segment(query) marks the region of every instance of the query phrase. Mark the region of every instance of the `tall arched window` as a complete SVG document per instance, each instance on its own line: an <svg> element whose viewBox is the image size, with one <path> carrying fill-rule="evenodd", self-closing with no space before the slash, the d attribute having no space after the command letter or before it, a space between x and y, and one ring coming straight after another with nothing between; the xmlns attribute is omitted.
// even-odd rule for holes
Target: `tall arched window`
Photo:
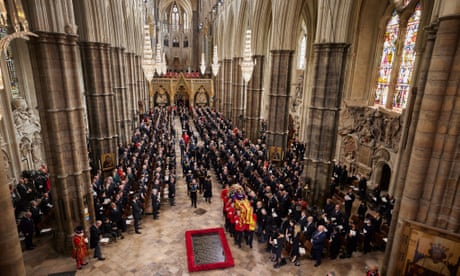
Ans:
<svg viewBox="0 0 460 276"><path fill-rule="evenodd" d="M188 38L189 37L185 36L183 42L183 48L188 48L189 44Z"/></svg>
<svg viewBox="0 0 460 276"><path fill-rule="evenodd" d="M185 11L183 14L183 21L184 31L188 31L189 27L187 16L186 12Z"/></svg>
<svg viewBox="0 0 460 276"><path fill-rule="evenodd" d="M307 39L306 38L306 34L303 34L300 41L298 58L297 67L297 69L301 70L305 69L306 48L306 46Z"/></svg>
<svg viewBox="0 0 460 276"><path fill-rule="evenodd" d="M179 41L177 37L174 37L172 43L172 47L179 47Z"/></svg>
<svg viewBox="0 0 460 276"><path fill-rule="evenodd" d="M400 12L395 10L392 15L386 26L382 53L378 70L378 76L375 93L375 104L385 106L388 108L392 108L398 111L406 107L412 79L412 73L414 69L415 57L415 47L418 29L422 11L421 3L418 3L409 18L406 22L401 22ZM402 12L406 12L404 9Z"/></svg>
<svg viewBox="0 0 460 276"><path fill-rule="evenodd" d="M171 21L172 31L179 31L180 20L179 19L179 11L177 6L176 3L174 3L172 8L171 17Z"/></svg>
<svg viewBox="0 0 460 276"><path fill-rule="evenodd" d="M164 33L168 32L168 16L166 12L164 13L163 24L163 32L166 32Z"/></svg>

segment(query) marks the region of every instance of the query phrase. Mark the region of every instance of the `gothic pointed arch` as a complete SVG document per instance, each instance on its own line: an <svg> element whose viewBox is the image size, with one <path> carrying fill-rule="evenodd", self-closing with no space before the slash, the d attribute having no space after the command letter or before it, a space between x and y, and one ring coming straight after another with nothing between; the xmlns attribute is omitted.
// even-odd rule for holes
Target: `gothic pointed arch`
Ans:
<svg viewBox="0 0 460 276"><path fill-rule="evenodd" d="M189 18L191 19L193 10L192 9L192 5L190 1L188 0L163 0L165 1L160 1L159 7L159 11L161 15L162 14L169 8L173 6L173 4L175 4L185 11Z"/></svg>
<svg viewBox="0 0 460 276"><path fill-rule="evenodd" d="M304 1L296 0L291 1L273 0L272 3L272 14L273 12L272 21L273 19L272 28L272 32L270 44L272 49L283 50L291 50L295 48L296 40L297 40L296 36L298 28L300 28L299 19L301 14L302 8L305 3ZM295 30L288 32L284 30Z"/></svg>
<svg viewBox="0 0 460 276"><path fill-rule="evenodd" d="M254 50L254 55L265 55L269 46L269 37L271 25L272 24L271 15L272 11L271 10L271 0L265 1L255 1L254 4L253 12L251 16L251 20L252 36L253 36L252 43ZM268 16L258 16L261 14L265 14Z"/></svg>
<svg viewBox="0 0 460 276"><path fill-rule="evenodd" d="M242 57L243 55L246 30L250 27L248 22L251 11L248 1L235 1L233 7L235 15L235 23L232 41L235 41L233 51L233 56L238 57Z"/></svg>
<svg viewBox="0 0 460 276"><path fill-rule="evenodd" d="M224 59L228 59L232 58L233 50L233 43L227 43L233 39L234 25L234 14L232 9L226 9L224 13L224 17L223 19L225 23L224 25L223 32L224 35L222 41L223 39L223 57Z"/></svg>

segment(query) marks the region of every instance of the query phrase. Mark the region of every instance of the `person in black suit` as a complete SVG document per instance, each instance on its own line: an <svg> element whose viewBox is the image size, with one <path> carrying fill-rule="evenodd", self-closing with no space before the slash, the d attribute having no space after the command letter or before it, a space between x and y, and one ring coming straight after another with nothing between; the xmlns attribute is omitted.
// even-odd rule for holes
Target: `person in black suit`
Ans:
<svg viewBox="0 0 460 276"><path fill-rule="evenodd" d="M42 218L42 214L40 208L39 210L38 205L36 201L32 201L30 211L32 215L32 219L34 223L35 230L36 236L39 236L40 234L40 230L41 230L39 226L40 223Z"/></svg>
<svg viewBox="0 0 460 276"><path fill-rule="evenodd" d="M204 180L203 187L205 202L211 203L212 191L212 186L211 177L209 174L206 178L206 180Z"/></svg>
<svg viewBox="0 0 460 276"><path fill-rule="evenodd" d="M302 229L307 240L310 240L312 237L314 233L317 228L316 227L316 223L314 222L314 218L311 216L309 216L306 221Z"/></svg>
<svg viewBox="0 0 460 276"><path fill-rule="evenodd" d="M124 238L122 234L122 232L126 232L126 224L122 213L121 208L118 207L116 203L112 202L111 205L110 219L113 225L112 226L116 229L117 233L117 237L118 235L122 240Z"/></svg>
<svg viewBox="0 0 460 276"><path fill-rule="evenodd" d="M159 194L157 189L152 189L151 198L152 209L153 219L158 219L158 217L160 206L160 201Z"/></svg>
<svg viewBox="0 0 460 276"><path fill-rule="evenodd" d="M133 217L134 221L134 226L136 235L137 234L141 234L142 233L138 230L140 229L139 224L141 217L142 210L138 199L138 196L136 195L131 202L132 212Z"/></svg>
<svg viewBox="0 0 460 276"><path fill-rule="evenodd" d="M23 234L25 238L25 242L26 248L27 250L31 250L35 248L35 246L32 241L32 239L34 231L34 223L32 219L32 213L28 211L24 215L20 222L20 230Z"/></svg>
<svg viewBox="0 0 460 276"><path fill-rule="evenodd" d="M350 188L346 194L344 200L345 198L345 214L347 220L350 217L354 200L355 200L355 196L353 192L353 189Z"/></svg>
<svg viewBox="0 0 460 276"><path fill-rule="evenodd" d="M320 265L321 263L322 253L325 243L327 236L324 225L319 225L316 232L313 235L311 241L312 245L311 254L314 260L316 261L314 266L316 267Z"/></svg>
<svg viewBox="0 0 460 276"><path fill-rule="evenodd" d="M169 177L168 188L168 195L169 201L171 206L175 206L176 205L175 202L176 184L176 180L174 175L173 175Z"/></svg>
<svg viewBox="0 0 460 276"><path fill-rule="evenodd" d="M341 210L341 208L340 204L336 204L335 207L335 208L330 217L333 224L336 225L343 225L344 223L344 216Z"/></svg>
<svg viewBox="0 0 460 276"><path fill-rule="evenodd" d="M102 261L106 259L101 254L100 244L99 246L100 237L102 234L100 228L102 224L102 221L98 220L90 227L90 249L94 249L94 253L93 257L98 259Z"/></svg>
<svg viewBox="0 0 460 276"><path fill-rule="evenodd" d="M190 191L191 207L197 208L197 194L199 187L199 186L194 178L192 180L189 186L190 186Z"/></svg>

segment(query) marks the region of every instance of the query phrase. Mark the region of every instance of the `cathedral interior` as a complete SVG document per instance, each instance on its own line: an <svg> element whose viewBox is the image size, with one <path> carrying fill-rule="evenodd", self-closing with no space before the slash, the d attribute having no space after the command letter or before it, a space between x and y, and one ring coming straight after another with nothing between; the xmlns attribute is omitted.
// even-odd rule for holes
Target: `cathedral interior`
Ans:
<svg viewBox="0 0 460 276"><path fill-rule="evenodd" d="M298 266L290 263L279 268L273 265L263 243L240 248L230 242L235 261L235 267L202 273L212 275L245 275L256 273L295 275L364 275L372 266L377 266L381 275L460 275L460 2L456 0L83 0L0 0L0 141L2 157L0 161L0 205L2 209L0 248L0 275L42 275L75 270L75 262L70 255L75 228L80 225L87 232L99 217L99 206L116 199L101 202L94 185L119 173L122 181L145 183L146 193L141 236L129 224L123 240L102 245L105 262L91 261L77 275L188 275L183 234L191 228L223 227L220 168L209 168L214 197L209 203L198 198L199 213L189 206L188 183L179 141L183 138L184 126L190 126L191 139L202 146L209 138L203 128L208 119L218 123L216 129L209 128L209 136L220 135L221 125L242 144L261 152L261 164L279 172L301 167L295 187L300 187L299 201L306 202L305 210L323 209L329 197L346 211L349 186L353 195L351 210L354 215L362 201L367 202L371 216L383 216L382 231L372 239L372 252L355 251L352 258L330 260L325 249L322 264L317 268L308 257L302 257ZM138 142L146 127L166 137L169 133L172 146L162 145L152 159L176 160L177 165L155 167L147 162L136 167L123 163L127 153L147 145ZM173 168L177 183L175 205L169 204L167 190L161 189L161 218L152 220L150 214L156 214L150 205L151 175L158 169L161 175ZM26 244L20 221L36 205L40 206L41 221L35 225L34 246ZM220 137L218 147L227 148L226 139ZM129 205L125 219L131 220ZM131 180L131 169L138 171ZM132 160L144 158L136 153Z"/></svg>

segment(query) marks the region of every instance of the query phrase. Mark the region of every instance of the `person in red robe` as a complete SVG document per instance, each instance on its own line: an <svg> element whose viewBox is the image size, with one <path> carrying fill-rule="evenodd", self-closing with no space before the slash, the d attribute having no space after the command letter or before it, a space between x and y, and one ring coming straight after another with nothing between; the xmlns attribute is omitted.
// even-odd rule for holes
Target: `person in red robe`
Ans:
<svg viewBox="0 0 460 276"><path fill-rule="evenodd" d="M235 245L237 245L240 249L243 236L243 234L245 230L245 225L241 216L241 211L237 209L233 219L234 223L234 227L235 231L234 230Z"/></svg>
<svg viewBox="0 0 460 276"><path fill-rule="evenodd" d="M83 265L87 265L86 259L88 251L87 249L87 245L85 240L86 238L84 234L83 227L79 226L75 229L75 231L73 237L73 257L75 258L77 266L77 269L81 269Z"/></svg>

